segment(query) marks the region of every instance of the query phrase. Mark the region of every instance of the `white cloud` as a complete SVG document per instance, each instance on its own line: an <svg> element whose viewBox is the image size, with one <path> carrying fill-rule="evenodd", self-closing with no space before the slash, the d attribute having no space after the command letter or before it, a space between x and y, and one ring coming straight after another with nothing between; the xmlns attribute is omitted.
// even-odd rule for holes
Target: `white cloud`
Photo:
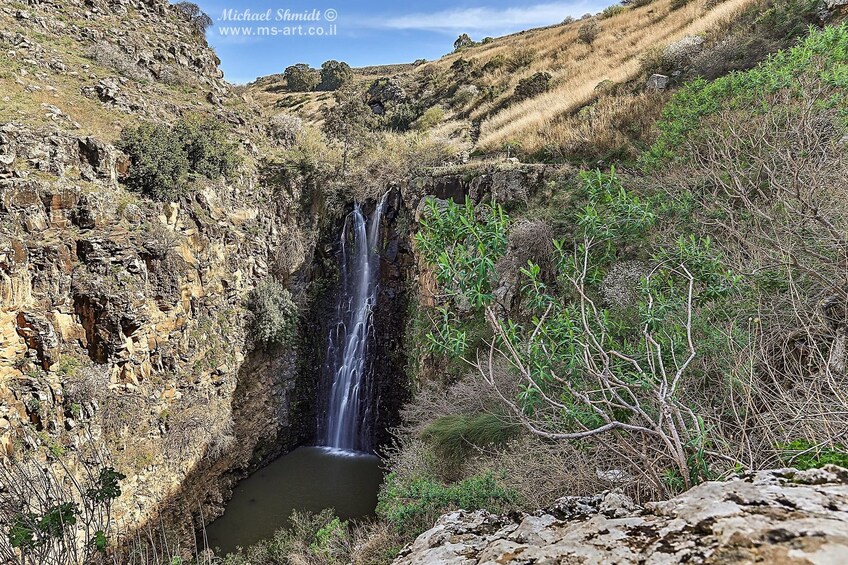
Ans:
<svg viewBox="0 0 848 565"><path fill-rule="evenodd" d="M451 33L463 32L476 33L486 32L498 33L543 26L558 23L568 16L578 16L597 8L593 3L585 0L580 2L560 2L529 5L522 7L499 8L485 7L451 9L428 13L413 13L397 16L382 17L378 15L366 18L357 18L357 24L365 27L404 30L418 30Z"/></svg>

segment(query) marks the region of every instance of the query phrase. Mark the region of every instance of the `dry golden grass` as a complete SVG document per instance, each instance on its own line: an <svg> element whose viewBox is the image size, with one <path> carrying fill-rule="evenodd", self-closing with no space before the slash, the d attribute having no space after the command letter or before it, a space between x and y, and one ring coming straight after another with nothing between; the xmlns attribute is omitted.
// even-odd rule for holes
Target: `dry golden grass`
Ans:
<svg viewBox="0 0 848 565"><path fill-rule="evenodd" d="M438 92L446 89L456 80L450 67L459 59L471 61L476 71L471 82L482 89L488 88L498 94L484 103L479 96L455 107L446 117L452 132L438 131L443 135L467 140L472 122L480 122L480 135L475 148L486 153L501 151L506 143L518 142L522 152L531 154L544 148L562 152L578 143L592 125L608 125L629 108L639 111L639 100L629 98L617 102L618 108L607 107L599 120L581 120L573 117L574 112L599 97L596 87L602 82L625 83L638 78L641 71L640 60L651 49L661 48L688 35L701 34L717 28L757 0L693 0L680 9L672 10L672 0L656 0L647 6L627 9L609 18L595 17L602 31L591 46L578 41L578 31L584 20L508 35L419 66L405 65L359 69L356 78L365 87L378 76L399 76L405 84L427 84ZM329 93L286 93L281 75L275 75L248 86L246 91L269 114L283 111L298 115L308 123L319 125L323 121L322 108L334 104ZM553 86L549 92L518 102L513 102L514 89L520 80L540 71L551 72ZM532 54L532 61L518 69L504 65L494 70L479 71L492 58L513 59L517 53ZM611 131L599 143L622 147L630 153L620 132ZM658 106L648 103L647 114L655 115Z"/></svg>
<svg viewBox="0 0 848 565"><path fill-rule="evenodd" d="M471 120L481 120L481 135L477 147L485 151L495 151L508 141L519 140L524 151L531 152L544 147L551 138L569 134L556 132L557 121L596 97L596 86L607 79L620 84L637 77L640 71L640 56L650 48L667 45L687 35L700 34L717 26L754 0L728 0L710 9L705 8L706 0L695 0L679 10L671 10L671 0L659 0L647 6L628 9L618 15L598 21L602 31L591 47L576 39L582 21L505 37L488 44L447 56L431 65L448 67L459 58L471 60L481 65L497 55L509 57L517 51L526 50L535 52L535 59L522 72L513 73L503 70L492 73L487 80L504 88L502 95L490 103L477 106L470 115ZM547 71L553 75L554 86L549 92L498 110L511 95L518 81L538 71Z"/></svg>

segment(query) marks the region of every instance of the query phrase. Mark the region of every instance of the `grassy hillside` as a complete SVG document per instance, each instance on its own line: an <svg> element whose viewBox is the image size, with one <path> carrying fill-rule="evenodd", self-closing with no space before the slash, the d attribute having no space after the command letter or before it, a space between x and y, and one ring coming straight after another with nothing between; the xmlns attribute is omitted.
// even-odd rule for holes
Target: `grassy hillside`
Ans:
<svg viewBox="0 0 848 565"><path fill-rule="evenodd" d="M446 116L433 130L435 135L449 139L463 150L487 154L502 152L507 145L534 159L555 160L572 158L587 135L588 124L596 136L607 136L600 149L635 154L627 139L614 130L634 130L637 136L645 134L665 100L660 95L649 97L644 92L644 80L654 71L672 74L673 84L694 73L715 76L733 68L746 68L792 39L814 20L812 2L769 2L754 0L693 0L684 4L678 0L659 0L610 9L597 16L493 39L425 64L359 69L355 77L362 95L378 76L389 77L406 92L406 103L415 106L418 113L435 106L442 108ZM282 74L260 79L247 87L246 92L261 104L267 116L282 112L295 114L314 126L323 123L323 110L334 105L333 97L327 92L288 92ZM524 96L517 94L518 85L540 73L548 73L545 86ZM597 28L590 44L580 31L588 26ZM578 115L580 109L601 101L591 112ZM750 39L761 36L758 45Z"/></svg>

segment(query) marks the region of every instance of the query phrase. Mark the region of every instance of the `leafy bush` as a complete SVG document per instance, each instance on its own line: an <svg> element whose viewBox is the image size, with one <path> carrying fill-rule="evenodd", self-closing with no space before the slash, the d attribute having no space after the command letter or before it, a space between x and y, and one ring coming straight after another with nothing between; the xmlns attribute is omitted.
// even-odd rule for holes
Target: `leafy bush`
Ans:
<svg viewBox="0 0 848 565"><path fill-rule="evenodd" d="M380 492L377 509L378 516L384 519L396 529L412 537L431 527L436 518L445 512L454 509L476 510L483 509L493 512L503 512L509 509L515 504L516 498L514 494L500 486L491 474L470 477L454 484L446 485L435 479L427 477L419 477L406 482L401 481L398 475L392 473L387 476Z"/></svg>
<svg viewBox="0 0 848 565"><path fill-rule="evenodd" d="M132 162L126 183L129 187L157 200L175 200L184 195L188 188L188 180L192 177L198 175L213 179L230 176L240 164L240 157L236 145L228 141L226 126L218 120L192 116L181 119L171 128L161 124L144 123L136 127L127 127L122 132L117 147L129 155Z"/></svg>
<svg viewBox="0 0 848 565"><path fill-rule="evenodd" d="M317 90L328 91L332 91L337 90L352 80L354 74L351 68L347 63L334 60L328 60L322 64L320 74L320 83Z"/></svg>
<svg viewBox="0 0 848 565"><path fill-rule="evenodd" d="M204 12L200 8L197 4L187 1L182 1L174 4L174 8L188 20L193 31L199 35L204 35L207 28L213 25L212 19Z"/></svg>
<svg viewBox="0 0 848 565"><path fill-rule="evenodd" d="M548 91L550 86L552 75L546 72L536 72L531 76L520 80L515 89L515 97L519 100L530 98Z"/></svg>
<svg viewBox="0 0 848 565"><path fill-rule="evenodd" d="M412 127L414 122L421 116L422 112L421 108L416 103L403 102L391 106L385 114L383 120L384 126L388 129L400 132L408 131Z"/></svg>
<svg viewBox="0 0 848 565"><path fill-rule="evenodd" d="M309 92L315 90L321 81L321 73L317 70L304 63L299 63L288 67L284 71L284 75L289 91L296 92Z"/></svg>
<svg viewBox="0 0 848 565"><path fill-rule="evenodd" d="M456 52L475 45L475 43L470 37L467 33L462 33L453 44L455 53Z"/></svg>
<svg viewBox="0 0 848 565"><path fill-rule="evenodd" d="M501 54L497 54L487 61L482 67L482 72L487 73L492 72L505 66L509 62L505 55Z"/></svg>
<svg viewBox="0 0 848 565"><path fill-rule="evenodd" d="M189 116L178 121L171 133L180 141L187 157L191 173L198 174L210 179L216 179L222 177L229 177L235 172L241 161L236 144L228 141L227 136L227 129L222 121L212 118L202 118L198 116Z"/></svg>
<svg viewBox="0 0 848 565"><path fill-rule="evenodd" d="M271 538L228 555L223 560L222 565L287 565L293 563L309 563L315 565L340 565L348 562L351 550L349 525L338 519L331 510L326 509L318 513L300 512L294 511L289 518L289 527L278 529Z"/></svg>
<svg viewBox="0 0 848 565"><path fill-rule="evenodd" d="M253 315L252 330L257 341L267 347L288 343L295 339L298 313L297 307L292 300L290 292L274 279L266 279L257 286L252 293L248 302L248 307Z"/></svg>
<svg viewBox="0 0 848 565"><path fill-rule="evenodd" d="M427 262L435 266L437 280L443 286L443 291L457 303L465 303L477 306L488 304L494 299L492 284L495 264L506 252L508 242L507 233L509 218L498 204L482 206L479 215L469 197L462 207L449 200L443 207L433 198L426 200L426 211L421 220L421 229L415 237L416 248Z"/></svg>
<svg viewBox="0 0 848 565"><path fill-rule="evenodd" d="M763 112L769 110L766 97L778 91L799 93L802 88L799 77L812 74L812 78L819 80L827 87L841 89L826 104L833 108L844 107L846 98L844 89L848 86L848 78L840 71L848 62L848 24L843 24L838 27L830 27L820 31L814 29L803 43L786 51L779 52L750 71L733 73L712 81L697 79L689 83L676 93L663 112L663 118L658 125L660 135L656 142L640 161L645 167L652 168L672 160L684 145L684 141L698 133L700 124L709 116L714 114L724 107L746 105Z"/></svg>
<svg viewBox="0 0 848 565"><path fill-rule="evenodd" d="M830 464L848 468L848 449L843 445L836 445L830 448L815 445L805 440L797 440L780 447L783 461L785 465L802 470L806 470L814 468L820 468Z"/></svg>
<svg viewBox="0 0 848 565"><path fill-rule="evenodd" d="M445 117L445 112L440 106L433 106L425 111L414 123L415 128L421 131L426 131L435 127L441 123Z"/></svg>
<svg viewBox="0 0 848 565"><path fill-rule="evenodd" d="M118 147L131 157L131 166L126 182L129 187L156 200L166 201L179 199L185 193L189 164L188 157L182 142L166 125L147 123L134 127L127 127L122 132Z"/></svg>

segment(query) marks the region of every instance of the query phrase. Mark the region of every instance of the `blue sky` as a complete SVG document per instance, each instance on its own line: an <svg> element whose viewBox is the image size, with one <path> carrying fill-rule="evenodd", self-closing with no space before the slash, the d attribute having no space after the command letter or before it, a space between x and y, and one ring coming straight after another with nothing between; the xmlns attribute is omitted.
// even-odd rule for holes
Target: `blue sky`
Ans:
<svg viewBox="0 0 848 565"><path fill-rule="evenodd" d="M609 0L547 0L523 2L512 0L472 0L464 1L430 0L383 1L367 0L341 2L336 0L199 0L198 4L216 22L207 32L207 38L221 59L226 79L235 83L249 82L259 76L281 72L289 65L301 62L317 67L327 59L343 60L354 66L411 62L417 59L435 59L451 51L453 42L460 33L468 33L475 41L487 36L499 36L525 29L558 23L568 16L578 17L589 12L594 13L613 2ZM238 21L233 16L244 17L246 9L252 15L270 16L270 21ZM292 20L294 14L310 16L309 20ZM324 32L323 36L311 35L318 27ZM266 35L258 36L260 27Z"/></svg>

